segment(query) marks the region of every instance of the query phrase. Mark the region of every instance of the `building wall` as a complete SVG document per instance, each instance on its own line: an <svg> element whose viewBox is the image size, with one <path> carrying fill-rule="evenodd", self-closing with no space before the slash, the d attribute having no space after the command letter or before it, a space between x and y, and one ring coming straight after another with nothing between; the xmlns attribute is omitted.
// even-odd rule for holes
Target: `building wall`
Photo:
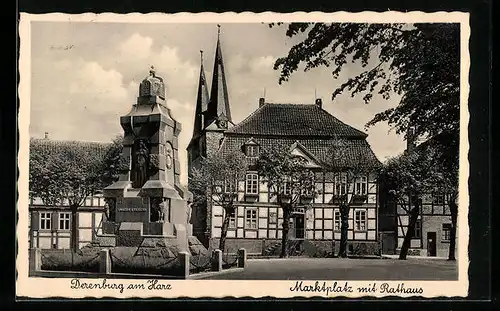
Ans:
<svg viewBox="0 0 500 311"><path fill-rule="evenodd" d="M257 196L246 196L245 191L245 182L240 180L238 190L238 200L235 220L228 230L227 238L233 239L282 239L283 211L276 202L276 197L270 193L266 183L259 180L259 190ZM311 240L340 240L340 213L338 205L333 203L334 191L333 175L316 173L316 187L320 193L312 202L312 207L304 210L304 216L305 238ZM353 241L376 241L378 236L377 215L377 187L375 175L369 175L367 179L367 195L364 201L352 205L349 214L349 221L348 240ZM224 212L222 206L210 205L210 219L209 227L211 239L220 239ZM356 211L364 211L366 217L365 230L359 231L354 230L355 215ZM256 228L250 228L246 227L247 217L247 210L256 210L257 224Z"/></svg>
<svg viewBox="0 0 500 311"><path fill-rule="evenodd" d="M190 173L193 168L200 168L202 157L205 157L218 150L221 140L224 136L223 131L205 131L201 136L195 139L193 143L188 149L188 178L190 177ZM212 214L209 212L210 206L205 204L198 204L194 203L192 208L191 223L193 226L193 235L197 237L204 245L208 246L210 235L209 236L212 218Z"/></svg>
<svg viewBox="0 0 500 311"><path fill-rule="evenodd" d="M69 249L71 244L71 237L73 233L71 230L71 224L74 220L66 200L61 206L45 206L41 200L37 199L32 199L30 203L29 240L30 248L55 249ZM104 217L104 199L101 197L91 197L86 200L83 206L79 207L76 217L77 225L77 236L79 248L83 247L94 240L97 234L102 234L102 228L101 223Z"/></svg>
<svg viewBox="0 0 500 311"><path fill-rule="evenodd" d="M430 256L428 241L428 233L433 231L436 235L436 257L448 257L449 247L450 241L446 239L446 234L443 225L451 225L451 214L448 206L446 202L437 204L431 195L424 195L422 198L422 208L421 213L416 220L420 222L420 233L416 237L412 238L410 246L410 255ZM397 231L397 249L401 249L408 225L409 219L408 213L400 206L398 206L397 213L398 228ZM458 249L458 244L455 251Z"/></svg>

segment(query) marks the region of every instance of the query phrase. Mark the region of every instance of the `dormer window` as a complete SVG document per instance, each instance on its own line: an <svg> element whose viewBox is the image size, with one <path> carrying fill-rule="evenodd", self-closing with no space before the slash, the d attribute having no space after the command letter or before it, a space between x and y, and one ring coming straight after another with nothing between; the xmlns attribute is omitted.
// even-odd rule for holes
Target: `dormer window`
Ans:
<svg viewBox="0 0 500 311"><path fill-rule="evenodd" d="M444 194L440 193L434 193L433 196L433 204L436 205L444 205L445 203L445 198Z"/></svg>
<svg viewBox="0 0 500 311"><path fill-rule="evenodd" d="M246 145L245 148L245 153L247 157L258 157L259 153L259 146L255 145Z"/></svg>
<svg viewBox="0 0 500 311"><path fill-rule="evenodd" d="M250 138L249 140L244 143L241 147L241 151L246 155L244 156L251 158L255 158L259 156L260 148L259 144L256 142L254 138Z"/></svg>

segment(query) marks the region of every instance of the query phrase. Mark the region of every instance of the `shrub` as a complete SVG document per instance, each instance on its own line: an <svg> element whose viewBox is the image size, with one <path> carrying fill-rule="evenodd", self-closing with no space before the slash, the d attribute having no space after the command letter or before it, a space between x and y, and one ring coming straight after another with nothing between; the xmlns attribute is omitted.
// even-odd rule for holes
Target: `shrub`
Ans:
<svg viewBox="0 0 500 311"><path fill-rule="evenodd" d="M41 270L64 271L72 271L95 272L99 272L99 252L91 252L87 253L67 251L59 251L57 252L45 250L41 253Z"/></svg>
<svg viewBox="0 0 500 311"><path fill-rule="evenodd" d="M137 247L119 247L121 248L116 248L111 251L112 272L123 273L152 274L177 276L181 274L180 263L178 259L178 254L173 254L166 249L143 249L139 252Z"/></svg>

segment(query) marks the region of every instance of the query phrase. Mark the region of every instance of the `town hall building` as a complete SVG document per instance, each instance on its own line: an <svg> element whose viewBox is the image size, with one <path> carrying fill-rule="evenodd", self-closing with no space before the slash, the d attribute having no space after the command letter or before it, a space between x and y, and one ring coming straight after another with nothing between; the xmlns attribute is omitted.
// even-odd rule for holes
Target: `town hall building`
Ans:
<svg viewBox="0 0 500 311"><path fill-rule="evenodd" d="M338 249L341 232L341 217L339 207L335 198L346 194L347 183L345 174L337 174L327 169L331 159L330 150L333 139L342 140L347 147L345 161L371 168L366 174L359 175L353 185L357 200L351 206L349 214L348 249L352 254L361 249L366 253L378 253L378 198L377 169L381 166L367 141L367 134L341 121L323 109L321 98L311 103L295 104L266 102L265 98L258 99L258 108L238 124L233 123L231 109L237 108L238 103L230 103L228 93L220 37L220 33L217 42L211 89L207 85L202 60L194 122L193 136L187 148L189 171L200 166L202 158L214 154L221 156L236 151L243 153L251 164L258 158L260 151L278 144L289 146L292 153L307 160L308 166L315 174L315 185L319 194L307 207L294 209L290 222L289 239L328 249ZM276 197L270 194L268 186L250 164L244 180L239 181L237 209L231 217L225 246L231 251L243 247L251 254L267 254L278 248L281 242L283 215L282 210L276 202ZM217 248L220 237L224 210L209 200L206 204L194 204L192 213L193 233L210 248Z"/></svg>

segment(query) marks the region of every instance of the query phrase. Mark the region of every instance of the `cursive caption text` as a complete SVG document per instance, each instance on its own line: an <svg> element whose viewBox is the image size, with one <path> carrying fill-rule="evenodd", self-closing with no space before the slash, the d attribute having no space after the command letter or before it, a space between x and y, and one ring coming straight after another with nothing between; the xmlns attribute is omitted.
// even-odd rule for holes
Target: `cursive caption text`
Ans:
<svg viewBox="0 0 500 311"><path fill-rule="evenodd" d="M288 289L292 292L312 292L326 294L326 296L332 293L338 294L353 293L371 294L378 293L390 295L411 294L419 295L424 293L422 287L409 287L402 283L395 285L387 283L383 283L379 284L375 283L371 283L366 286L358 286L354 287L348 284L350 282L336 282L338 281L330 282L325 281L321 282L319 281L311 282L297 281L293 286Z"/></svg>
<svg viewBox="0 0 500 311"><path fill-rule="evenodd" d="M93 282L89 281L82 281L76 278L70 281L70 288L76 290L113 290L118 291L122 293L126 290L149 290L153 291L158 290L171 290L172 288L171 284L160 283L159 280L153 279L148 280L143 283L136 284L132 283L128 284L109 281L106 279L101 279L103 280Z"/></svg>

